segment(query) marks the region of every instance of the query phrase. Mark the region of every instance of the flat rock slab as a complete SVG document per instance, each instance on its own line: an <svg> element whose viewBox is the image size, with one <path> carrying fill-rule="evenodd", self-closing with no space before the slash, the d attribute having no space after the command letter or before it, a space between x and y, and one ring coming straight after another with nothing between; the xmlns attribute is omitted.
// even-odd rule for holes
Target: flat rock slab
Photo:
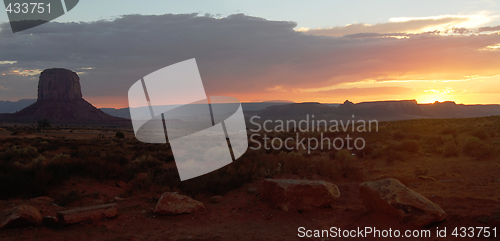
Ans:
<svg viewBox="0 0 500 241"><path fill-rule="evenodd" d="M28 226L33 226L31 225L37 226L42 224L42 216L39 210L34 207L27 205L21 205L10 209L5 210L0 213L0 229L5 228L12 228Z"/></svg>
<svg viewBox="0 0 500 241"><path fill-rule="evenodd" d="M263 181L261 195L267 200L277 207L285 211L293 210L296 211L308 210L317 208L321 208L333 205L334 201L340 197L340 193L337 186L329 182L313 180L303 180L281 179L267 179Z"/></svg>
<svg viewBox="0 0 500 241"><path fill-rule="evenodd" d="M154 213L162 215L167 215L171 214L171 215L187 213L191 213L197 210L205 208L205 206L203 203L190 198L190 197L185 196L175 193L169 192L165 192L160 198L154 210Z"/></svg>
<svg viewBox="0 0 500 241"><path fill-rule="evenodd" d="M420 194L408 188L398 180L392 178L362 183L359 188L361 198L364 204L369 211L386 214L388 215L397 217L401 222L410 224L419 227L423 227L435 222L441 221L445 219L446 215L443 209L438 205L429 200Z"/></svg>
<svg viewBox="0 0 500 241"><path fill-rule="evenodd" d="M69 210L61 211L58 212L57 215L58 222L61 224L70 224L79 223L83 221L90 220L97 220L116 217L119 213L117 209L117 203L112 203L110 204L106 204L94 206L78 208Z"/></svg>
<svg viewBox="0 0 500 241"><path fill-rule="evenodd" d="M54 199L44 196L42 196L40 197L35 198L29 200L32 202L42 204L52 204L54 203Z"/></svg>

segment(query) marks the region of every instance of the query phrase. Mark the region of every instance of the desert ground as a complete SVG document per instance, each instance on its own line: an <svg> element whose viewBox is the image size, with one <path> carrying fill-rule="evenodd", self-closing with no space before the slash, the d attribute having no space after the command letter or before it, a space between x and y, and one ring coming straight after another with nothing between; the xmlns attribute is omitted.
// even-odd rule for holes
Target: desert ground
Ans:
<svg viewBox="0 0 500 241"><path fill-rule="evenodd" d="M497 229L496 240L500 235L500 128L500 116L468 119L429 119L387 122L380 123L378 132L352 134L366 139L366 146L362 151L338 150L316 150L309 153L305 150L250 150L237 161L212 173L180 183L172 153L167 145L144 144L136 140L130 128L115 128L53 127L44 129L28 126L9 124L0 124L0 211L22 204L27 204L37 208L43 216L55 216L58 211L75 208L116 202L119 215L111 219L92 220L70 225L34 226L0 229L0 240L265 240L298 240L298 227L304 227L309 230L337 228L352 229L363 227L398 230L432 230L432 238L405 238L405 240L434 240L461 239L452 236L452 230L458 227L488 227ZM381 213L368 211L359 196L360 183L393 177L438 205L447 213L446 219L418 229ZM330 207L301 211L282 211L261 196L262 182L268 178L277 179L322 180L338 185L340 196ZM163 192L177 192L202 202L205 208L189 214L171 215L157 215L153 211ZM447 238L435 237L435 230L447 228ZM365 237L352 240L381 240L386 238ZM324 134L335 136L350 134L342 132ZM470 240L485 240L476 236L464 238ZM294 133L275 133L276 136L294 135ZM331 238L310 238L316 240L335 240Z"/></svg>

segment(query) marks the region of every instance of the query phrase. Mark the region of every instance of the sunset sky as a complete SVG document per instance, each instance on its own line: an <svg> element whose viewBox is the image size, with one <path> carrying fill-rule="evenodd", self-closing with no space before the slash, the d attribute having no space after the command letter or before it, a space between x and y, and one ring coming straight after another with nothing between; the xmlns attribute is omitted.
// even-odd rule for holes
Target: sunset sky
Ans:
<svg viewBox="0 0 500 241"><path fill-rule="evenodd" d="M300 1L223 0L175 1L106 1L82 0L72 11L50 23L28 30L12 34L5 11L0 11L0 100L36 99L38 76L43 69L55 67L69 68L80 74L84 98L98 107L127 107L127 93L130 86L142 77L158 69L192 58L196 58L207 94L233 96L244 102L273 100L312 101L331 103L389 100L415 99L420 103L449 100L466 104L500 104L500 1L481 0L471 1L340 1L322 0Z"/></svg>

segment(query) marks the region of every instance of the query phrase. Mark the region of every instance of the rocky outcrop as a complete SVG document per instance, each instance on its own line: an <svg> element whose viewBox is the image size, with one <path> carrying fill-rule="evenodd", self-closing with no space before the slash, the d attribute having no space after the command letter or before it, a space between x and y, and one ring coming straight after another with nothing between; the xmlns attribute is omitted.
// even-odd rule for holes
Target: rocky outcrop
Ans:
<svg viewBox="0 0 500 241"><path fill-rule="evenodd" d="M61 211L57 212L57 219L60 224L73 224L88 220L98 220L115 217L119 215L115 202L110 204L106 204L94 206L78 208L69 210Z"/></svg>
<svg viewBox="0 0 500 241"><path fill-rule="evenodd" d="M66 69L56 68L51 69L46 69L40 74L38 88L38 101L70 101L82 99L82 95L79 76L74 72Z"/></svg>
<svg viewBox="0 0 500 241"><path fill-rule="evenodd" d="M114 124L123 125L130 125L130 120L110 116L98 109L82 98L80 80L77 74L71 70L56 68L44 70L40 75L38 90L38 100L33 104L16 113L0 115L0 121L23 123L35 123L40 120L47 119L50 123L63 124L110 125Z"/></svg>
<svg viewBox="0 0 500 241"><path fill-rule="evenodd" d="M398 180L391 178L387 179L362 183L359 188L361 198L364 204L369 211L386 214L398 218L401 222L413 225L419 227L423 227L435 222L441 221L445 219L446 215L443 209L439 206L418 193L408 188Z"/></svg>
<svg viewBox="0 0 500 241"><path fill-rule="evenodd" d="M205 205L201 202L194 200L189 197L185 196L175 193L169 192L165 192L160 198L154 210L154 214L166 215L171 214L175 215L176 214L191 213L198 210L205 208Z"/></svg>
<svg viewBox="0 0 500 241"><path fill-rule="evenodd" d="M22 205L0 212L0 229L5 228L12 228L28 226L37 226L42 224L42 216L39 210L32 206L26 205Z"/></svg>
<svg viewBox="0 0 500 241"><path fill-rule="evenodd" d="M321 208L333 205L334 201L340 197L340 193L337 186L331 183L323 181L307 180L275 179L267 179L263 181L261 195L277 207L285 211L292 210L297 211L314 209L315 208Z"/></svg>

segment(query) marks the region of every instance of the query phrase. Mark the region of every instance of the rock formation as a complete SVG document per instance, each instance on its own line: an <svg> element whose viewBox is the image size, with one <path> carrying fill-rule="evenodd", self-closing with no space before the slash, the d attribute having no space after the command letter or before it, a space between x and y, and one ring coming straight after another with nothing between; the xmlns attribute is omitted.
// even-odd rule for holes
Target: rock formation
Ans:
<svg viewBox="0 0 500 241"><path fill-rule="evenodd" d="M22 205L0 212L0 229L7 228L21 227L33 225L33 226L37 226L42 224L42 217L39 210L31 206L27 205Z"/></svg>
<svg viewBox="0 0 500 241"><path fill-rule="evenodd" d="M444 220L446 217L444 210L439 206L418 193L408 188L398 180L391 178L382 180L362 183L359 188L360 196L364 204L369 211L383 213L398 218L401 222L413 225L417 227L424 227L434 222L438 222Z"/></svg>
<svg viewBox="0 0 500 241"><path fill-rule="evenodd" d="M307 210L332 206L336 200L340 197L340 193L338 187L331 183L323 181L309 180L274 179L267 179L262 182L262 189L261 193L263 197L277 207L285 211L294 210L292 211Z"/></svg>
<svg viewBox="0 0 500 241"><path fill-rule="evenodd" d="M186 196L181 195L176 193L166 192L161 196L154 210L154 214L165 215L173 215L187 213L191 213L201 209L205 209L205 205L203 203Z"/></svg>
<svg viewBox="0 0 500 241"><path fill-rule="evenodd" d="M57 212L57 219L59 223L63 225L68 224L73 224L78 223L89 220L109 219L118 216L119 214L116 203L111 203L109 204L105 204L96 206L84 207L62 211Z"/></svg>
<svg viewBox="0 0 500 241"><path fill-rule="evenodd" d="M76 73L65 69L56 69L47 69L42 72L40 76L38 88L38 101L73 101L77 100L82 99L82 95L81 91L80 80Z"/></svg>
<svg viewBox="0 0 500 241"><path fill-rule="evenodd" d="M37 102L16 113L9 115L1 115L0 120L9 122L28 123L34 123L40 120L47 119L50 123L65 124L83 124L98 125L121 124L129 124L128 120L108 115L90 104L90 103L83 99L80 84L80 80L77 74L70 70L58 68L44 70L40 75L38 87L38 97Z"/></svg>

